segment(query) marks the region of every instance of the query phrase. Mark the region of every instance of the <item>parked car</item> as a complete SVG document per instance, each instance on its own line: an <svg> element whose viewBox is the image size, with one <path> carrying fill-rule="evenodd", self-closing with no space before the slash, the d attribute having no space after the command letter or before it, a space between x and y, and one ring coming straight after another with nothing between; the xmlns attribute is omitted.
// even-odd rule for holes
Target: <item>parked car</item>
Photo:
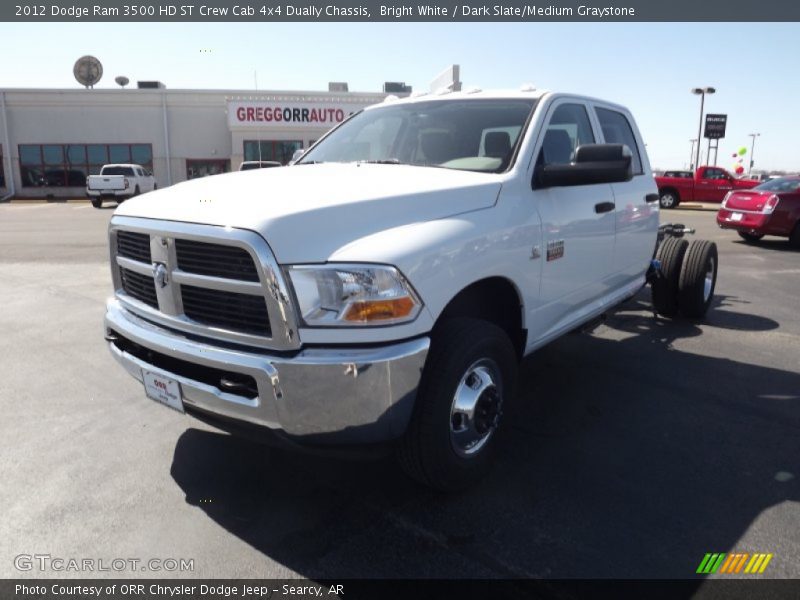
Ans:
<svg viewBox="0 0 800 600"><path fill-rule="evenodd" d="M724 229L735 229L743 240L750 243L757 242L766 235L788 237L793 247L800 247L800 176L790 176L767 181L750 190L740 190L729 192L717 214L717 224Z"/></svg>
<svg viewBox="0 0 800 600"><path fill-rule="evenodd" d="M239 171L251 170L256 169L267 168L280 167L283 165L279 162L275 161L243 161L239 167Z"/></svg>
<svg viewBox="0 0 800 600"><path fill-rule="evenodd" d="M394 450L408 474L434 489L455 490L476 483L489 466L507 404L512 401L520 359L635 295L650 280L657 313L701 318L712 303L718 262L714 243L683 239L684 227L660 228L657 191L640 134L630 112L618 104L571 94L524 91L457 93L390 101L364 109L319 140L292 168L271 169L257 179L241 173L188 181L125 203L114 214L109 229L114 297L106 304L105 337L114 358L142 384L147 397L229 431L296 448L375 455L380 450ZM199 197L220 199L213 207L198 201Z"/></svg>
<svg viewBox="0 0 800 600"><path fill-rule="evenodd" d="M109 164L102 167L99 175L90 175L86 181L86 193L95 208L100 208L104 199L112 199L120 203L134 196L157 189L157 184L152 173L140 165L134 164Z"/></svg>
<svg viewBox="0 0 800 600"><path fill-rule="evenodd" d="M746 179L738 179L721 167L700 166L693 175L688 178L684 176L672 177L667 176L655 177L655 182L658 187L660 207L669 209L675 208L682 202L721 202L726 194L733 189L748 189L758 185L758 181Z"/></svg>

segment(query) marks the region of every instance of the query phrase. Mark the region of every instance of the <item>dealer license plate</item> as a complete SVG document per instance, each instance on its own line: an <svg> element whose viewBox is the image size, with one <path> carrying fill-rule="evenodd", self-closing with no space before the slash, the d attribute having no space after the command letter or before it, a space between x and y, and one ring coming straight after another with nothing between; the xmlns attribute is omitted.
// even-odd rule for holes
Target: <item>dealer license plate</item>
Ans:
<svg viewBox="0 0 800 600"><path fill-rule="evenodd" d="M143 370L143 380L146 394L149 398L176 410L183 413L184 411L180 386L178 382L158 374L149 371Z"/></svg>
<svg viewBox="0 0 800 600"><path fill-rule="evenodd" d="M731 214L730 219L732 221L741 221L743 217L742 213L735 212Z"/></svg>

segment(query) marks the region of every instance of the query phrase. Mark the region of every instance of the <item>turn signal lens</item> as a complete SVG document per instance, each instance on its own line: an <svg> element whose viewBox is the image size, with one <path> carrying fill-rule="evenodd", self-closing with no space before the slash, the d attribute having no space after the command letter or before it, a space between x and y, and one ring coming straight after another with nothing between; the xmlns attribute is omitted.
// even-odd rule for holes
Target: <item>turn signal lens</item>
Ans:
<svg viewBox="0 0 800 600"><path fill-rule="evenodd" d="M356 302L350 305L343 318L347 321L364 323L380 321L401 319L410 315L416 306L414 301L410 297L406 297L389 300L369 301Z"/></svg>

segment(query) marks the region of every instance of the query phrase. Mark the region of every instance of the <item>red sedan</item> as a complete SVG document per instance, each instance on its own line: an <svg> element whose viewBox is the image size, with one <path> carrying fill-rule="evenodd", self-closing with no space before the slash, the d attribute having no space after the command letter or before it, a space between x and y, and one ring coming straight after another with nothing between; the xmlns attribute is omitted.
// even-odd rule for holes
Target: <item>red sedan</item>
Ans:
<svg viewBox="0 0 800 600"><path fill-rule="evenodd" d="M791 245L800 248L800 176L790 176L767 181L750 190L737 190L729 192L725 198L717 215L717 224L723 229L735 229L745 241L755 243L765 235L788 237Z"/></svg>

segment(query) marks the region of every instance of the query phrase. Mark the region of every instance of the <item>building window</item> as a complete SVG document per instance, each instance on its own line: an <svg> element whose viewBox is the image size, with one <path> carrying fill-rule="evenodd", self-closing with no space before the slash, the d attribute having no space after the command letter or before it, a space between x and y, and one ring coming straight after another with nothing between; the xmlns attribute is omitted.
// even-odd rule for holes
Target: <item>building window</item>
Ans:
<svg viewBox="0 0 800 600"><path fill-rule="evenodd" d="M191 179L230 172L230 161L222 159L186 159L186 173L187 179Z"/></svg>
<svg viewBox="0 0 800 600"><path fill-rule="evenodd" d="M19 146L20 170L23 187L51 186L56 187L82 187L86 185L87 175L98 174L103 165L111 163L133 163L142 165L148 171L152 171L152 144L24 144Z"/></svg>
<svg viewBox="0 0 800 600"><path fill-rule="evenodd" d="M255 141L249 140L244 142L244 161L277 161L284 165L288 164L292 157L295 151L303 147L302 141L277 141L267 140Z"/></svg>

